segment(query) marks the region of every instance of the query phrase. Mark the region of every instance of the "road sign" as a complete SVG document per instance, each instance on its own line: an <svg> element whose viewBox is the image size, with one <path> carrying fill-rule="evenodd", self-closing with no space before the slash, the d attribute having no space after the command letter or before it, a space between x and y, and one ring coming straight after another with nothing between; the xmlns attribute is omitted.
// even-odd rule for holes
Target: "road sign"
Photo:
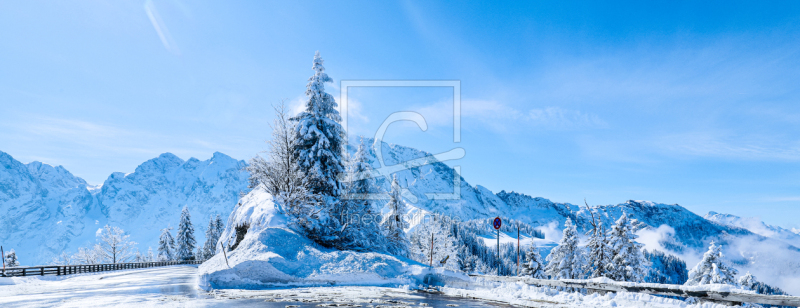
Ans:
<svg viewBox="0 0 800 308"><path fill-rule="evenodd" d="M493 227L498 230L501 228L502 222L502 221L500 217L496 217L493 222Z"/></svg>

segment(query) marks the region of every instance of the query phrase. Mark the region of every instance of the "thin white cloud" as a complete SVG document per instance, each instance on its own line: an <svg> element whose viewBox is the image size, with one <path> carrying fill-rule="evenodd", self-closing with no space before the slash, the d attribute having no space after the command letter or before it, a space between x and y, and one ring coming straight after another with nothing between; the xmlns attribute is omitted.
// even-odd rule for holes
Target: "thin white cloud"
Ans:
<svg viewBox="0 0 800 308"><path fill-rule="evenodd" d="M180 51L177 45L171 36L168 29L161 18L152 0L145 0L144 8L148 16L164 47L170 52L176 55L180 55Z"/></svg>
<svg viewBox="0 0 800 308"><path fill-rule="evenodd" d="M778 139L772 136L760 135L747 135L741 136L707 132L688 132L663 136L656 141L656 146L672 153L680 155L755 160L770 160L793 161L800 160L800 140L788 141Z"/></svg>

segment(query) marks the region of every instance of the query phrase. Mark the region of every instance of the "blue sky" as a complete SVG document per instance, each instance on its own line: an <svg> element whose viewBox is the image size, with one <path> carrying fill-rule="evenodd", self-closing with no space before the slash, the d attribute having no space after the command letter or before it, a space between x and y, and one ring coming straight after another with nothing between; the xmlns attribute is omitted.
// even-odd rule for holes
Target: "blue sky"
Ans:
<svg viewBox="0 0 800 308"><path fill-rule="evenodd" d="M243 160L265 149L263 141L269 136L270 106L284 99L294 106L301 102L314 51L320 50L334 83L328 91L338 97L340 80L461 80L462 142L454 145L448 103L453 97L446 89L405 88L361 88L351 91L350 133L371 135L391 111L419 111L431 126L425 133L410 125L393 125L385 140L435 152L463 146L467 157L455 162L468 182L497 191L504 189L571 203L610 204L632 199L681 204L701 215L710 210L757 217L785 227L800 227L800 15L799 2L744 3L727 1L693 2L491 2L486 3L415 1L388 2L346 1L260 2L169 1L5 1L0 6L0 149L25 163L36 160L63 166L93 184L101 184L112 171L132 172L137 165L164 152L207 160L215 150Z"/></svg>

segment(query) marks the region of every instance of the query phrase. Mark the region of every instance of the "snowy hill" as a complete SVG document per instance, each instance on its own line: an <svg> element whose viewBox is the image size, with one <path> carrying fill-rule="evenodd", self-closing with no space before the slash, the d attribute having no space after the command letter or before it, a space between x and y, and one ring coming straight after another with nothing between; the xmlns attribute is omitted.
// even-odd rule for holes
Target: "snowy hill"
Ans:
<svg viewBox="0 0 800 308"><path fill-rule="evenodd" d="M114 173L104 182L101 188L90 186L82 179L74 176L61 166L55 167L38 162L23 164L0 151L0 214L0 243L7 248L14 248L24 265L46 264L56 255L63 251L74 253L78 247L87 246L94 242L97 230L107 224L121 227L131 235L131 240L138 242L143 253L150 247L156 248L159 230L168 226L177 226L181 209L185 204L189 207L200 244L205 240L204 231L210 217L219 214L224 218L229 215L237 201L241 192L246 190L247 174L241 170L245 163L216 152L210 160L200 161L194 158L184 161L172 154L166 153L142 164L131 174Z"/></svg>
<svg viewBox="0 0 800 308"><path fill-rule="evenodd" d="M780 240L796 247L800 247L800 234L794 231L800 231L795 229L791 230L785 229L780 227L767 224L755 217L744 218L729 214L724 214L711 211L703 217L706 219L721 225L745 229L757 234L767 237Z"/></svg>

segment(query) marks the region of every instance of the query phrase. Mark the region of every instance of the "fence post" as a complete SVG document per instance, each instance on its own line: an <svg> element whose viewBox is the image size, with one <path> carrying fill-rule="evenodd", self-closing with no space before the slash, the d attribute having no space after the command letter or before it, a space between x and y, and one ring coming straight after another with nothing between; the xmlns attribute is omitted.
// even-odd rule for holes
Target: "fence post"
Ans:
<svg viewBox="0 0 800 308"><path fill-rule="evenodd" d="M44 276L44 267L40 267L40 270L41 276Z"/></svg>
<svg viewBox="0 0 800 308"><path fill-rule="evenodd" d="M26 270L24 267L22 271L22 276L26 276Z"/></svg>

